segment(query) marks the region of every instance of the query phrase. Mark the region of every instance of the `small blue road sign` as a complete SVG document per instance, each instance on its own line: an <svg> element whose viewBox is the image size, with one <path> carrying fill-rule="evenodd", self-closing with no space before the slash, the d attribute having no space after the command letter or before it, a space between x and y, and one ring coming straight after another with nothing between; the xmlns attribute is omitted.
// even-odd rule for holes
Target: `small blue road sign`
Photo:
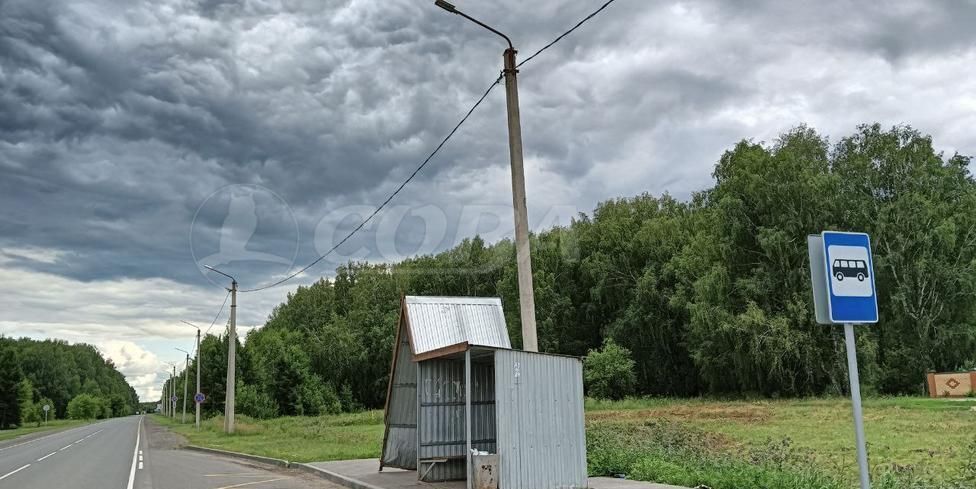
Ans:
<svg viewBox="0 0 976 489"><path fill-rule="evenodd" d="M205 401L205 397L203 393L196 393L194 397L195 402L199 404L204 402Z"/></svg>
<svg viewBox="0 0 976 489"><path fill-rule="evenodd" d="M869 236L864 233L856 233L824 231L822 235L829 315L831 321L835 323L878 323L878 310L872 257Z"/></svg>
<svg viewBox="0 0 976 489"><path fill-rule="evenodd" d="M175 395L174 395L169 399L173 402L176 402L178 399L179 398Z"/></svg>

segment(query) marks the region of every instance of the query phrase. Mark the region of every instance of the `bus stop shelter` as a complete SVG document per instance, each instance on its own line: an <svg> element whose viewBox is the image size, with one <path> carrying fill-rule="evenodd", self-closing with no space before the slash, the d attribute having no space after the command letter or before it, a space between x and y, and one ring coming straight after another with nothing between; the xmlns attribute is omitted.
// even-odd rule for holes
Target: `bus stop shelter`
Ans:
<svg viewBox="0 0 976 489"><path fill-rule="evenodd" d="M580 358L512 350L499 298L429 297L406 296L402 299L385 409L385 429L380 466L416 470L421 481L467 480L471 488L472 452L498 454L497 481L501 489L546 489L586 487L586 455L583 410L582 366Z"/></svg>

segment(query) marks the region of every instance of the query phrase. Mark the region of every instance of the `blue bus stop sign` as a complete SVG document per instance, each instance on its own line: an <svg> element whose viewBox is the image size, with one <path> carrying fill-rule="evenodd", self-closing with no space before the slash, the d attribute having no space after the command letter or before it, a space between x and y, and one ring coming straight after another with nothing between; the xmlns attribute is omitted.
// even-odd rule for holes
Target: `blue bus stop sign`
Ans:
<svg viewBox="0 0 976 489"><path fill-rule="evenodd" d="M855 233L824 231L822 235L829 315L830 320L834 323L878 323L878 308L872 257L869 236L865 233Z"/></svg>
<svg viewBox="0 0 976 489"><path fill-rule="evenodd" d="M204 394L202 393L197 393L194 397L195 402L199 404L200 403L204 402L205 398Z"/></svg>

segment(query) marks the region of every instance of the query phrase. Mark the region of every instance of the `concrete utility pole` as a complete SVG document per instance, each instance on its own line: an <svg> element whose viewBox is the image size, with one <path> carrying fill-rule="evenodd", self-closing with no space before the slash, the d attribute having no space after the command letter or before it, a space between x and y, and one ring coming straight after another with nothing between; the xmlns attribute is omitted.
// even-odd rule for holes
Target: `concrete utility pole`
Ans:
<svg viewBox="0 0 976 489"><path fill-rule="evenodd" d="M185 423L186 413L186 409L188 390L188 379L189 357L189 352L180 348L176 348L177 350L182 352L186 355L185 359L184 378L184 384L183 407L182 412L181 423Z"/></svg>
<svg viewBox="0 0 976 489"><path fill-rule="evenodd" d="M169 416L169 410L171 391L170 381L165 382L162 390L161 401L161 414L165 416ZM171 376L169 369L165 369L160 371L160 372ZM162 362L171 365L173 365L168 362Z"/></svg>
<svg viewBox="0 0 976 489"><path fill-rule="evenodd" d="M226 386L225 407L225 432L229 434L234 433L235 427L235 405L235 390L236 386L235 382L236 366L236 310L237 282L235 278L210 266L205 266L205 268L229 278L232 280L231 295L230 324L228 334L228 352Z"/></svg>
<svg viewBox="0 0 976 489"><path fill-rule="evenodd" d="M517 84L516 51L506 35L458 10L455 6L443 0L436 0L434 4L445 10L463 17L502 37L508 44L508 48L504 52L504 74L506 91L509 143L512 179L518 278L523 344L524 351L538 351L531 258L524 177L522 144Z"/></svg>
<svg viewBox="0 0 976 489"><path fill-rule="evenodd" d="M176 404L173 398L176 394L175 386L176 376L176 366L177 365L173 364L173 371L171 377L171 395L170 399L171 407L171 417L175 420L175 410Z"/></svg>
<svg viewBox="0 0 976 489"><path fill-rule="evenodd" d="M197 329L196 342L196 381L195 404L196 409L195 412L195 423L196 429L200 430L201 403L196 401L196 394L201 394L201 365L200 350L201 332L200 328L193 324L183 320L182 322L189 325Z"/></svg>

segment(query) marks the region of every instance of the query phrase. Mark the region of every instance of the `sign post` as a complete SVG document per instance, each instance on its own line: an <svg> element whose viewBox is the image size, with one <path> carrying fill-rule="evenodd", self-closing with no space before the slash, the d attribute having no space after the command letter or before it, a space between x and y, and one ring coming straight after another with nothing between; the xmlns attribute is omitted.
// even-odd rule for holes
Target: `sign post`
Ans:
<svg viewBox="0 0 976 489"><path fill-rule="evenodd" d="M867 458L854 331L854 324L870 324L878 322L877 298L874 279L873 263L869 235L862 233L823 231L820 236L813 235L808 237L812 284L816 317L819 324L843 324L844 328L857 453L861 489L870 489L870 482Z"/></svg>
<svg viewBox="0 0 976 489"><path fill-rule="evenodd" d="M48 420L48 413L50 409L50 405L46 404L45 403L42 407L43 410L45 415L45 424L47 424Z"/></svg>
<svg viewBox="0 0 976 489"><path fill-rule="evenodd" d="M198 404L202 404L205 400L205 396L203 393L197 392L194 397L194 401Z"/></svg>

